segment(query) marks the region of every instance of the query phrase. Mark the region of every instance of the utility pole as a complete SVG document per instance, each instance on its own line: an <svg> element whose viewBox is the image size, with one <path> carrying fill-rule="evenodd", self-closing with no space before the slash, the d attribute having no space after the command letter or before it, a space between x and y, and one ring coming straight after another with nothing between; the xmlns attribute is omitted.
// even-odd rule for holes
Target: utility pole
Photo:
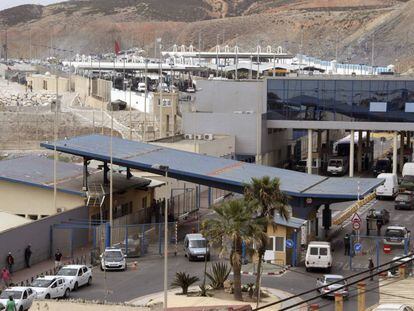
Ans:
<svg viewBox="0 0 414 311"><path fill-rule="evenodd" d="M303 30L304 26L302 24L301 26L301 30L300 37L301 35L300 42L300 51L299 68L299 72L301 72L301 68L303 56L302 53L303 55Z"/></svg>
<svg viewBox="0 0 414 311"><path fill-rule="evenodd" d="M8 30L6 27L5 32L5 42L4 47L5 59L7 62L8 58Z"/></svg>
<svg viewBox="0 0 414 311"><path fill-rule="evenodd" d="M375 64L374 62L374 58L375 42L375 34L373 34L372 37L372 44L371 55L371 59L372 73L374 73L374 68L373 68Z"/></svg>

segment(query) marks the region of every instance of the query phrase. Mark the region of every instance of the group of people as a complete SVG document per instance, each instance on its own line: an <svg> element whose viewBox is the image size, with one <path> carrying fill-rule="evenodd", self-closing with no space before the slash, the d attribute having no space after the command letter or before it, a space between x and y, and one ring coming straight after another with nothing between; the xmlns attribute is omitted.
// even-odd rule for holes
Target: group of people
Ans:
<svg viewBox="0 0 414 311"><path fill-rule="evenodd" d="M9 252L6 258L6 266L2 268L2 269L0 273L0 278L3 282L4 286L7 287L10 285L12 279L12 275L14 270L15 259L11 252ZM32 255L31 245L29 244L25 249L24 253L24 257L26 269L30 267L31 254Z"/></svg>

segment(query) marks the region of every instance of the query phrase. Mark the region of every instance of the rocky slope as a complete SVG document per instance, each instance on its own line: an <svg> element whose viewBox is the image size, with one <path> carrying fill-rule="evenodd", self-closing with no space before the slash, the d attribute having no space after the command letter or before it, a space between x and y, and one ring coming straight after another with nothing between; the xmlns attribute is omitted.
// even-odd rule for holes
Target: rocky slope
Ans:
<svg viewBox="0 0 414 311"><path fill-rule="evenodd" d="M96 53L112 51L115 39L121 41L122 47L139 46L152 52L155 38L162 37L164 47L171 47L173 43L200 45L205 49L211 48L218 42L222 44L239 44L244 50L252 49L256 44L276 46L280 45L295 53L300 51L300 42L303 35L302 52L331 59L337 55L339 60L363 63L371 63L372 42L374 41L374 64L382 65L396 62L407 68L413 59L412 53L414 42L412 31L414 22L414 0L263 0L259 1L249 0L73 0L68 2L47 6L21 6L0 12L0 24L8 24L9 54L13 57L44 56L51 54L69 55L71 50L81 53ZM51 51L48 46L57 47L62 50Z"/></svg>

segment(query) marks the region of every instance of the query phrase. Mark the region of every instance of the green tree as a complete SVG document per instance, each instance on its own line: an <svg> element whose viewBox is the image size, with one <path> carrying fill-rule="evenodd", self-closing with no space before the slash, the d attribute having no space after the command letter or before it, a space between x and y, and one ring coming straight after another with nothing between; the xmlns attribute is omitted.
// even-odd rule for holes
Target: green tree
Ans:
<svg viewBox="0 0 414 311"><path fill-rule="evenodd" d="M256 207L257 216L266 220L262 228L263 232L267 233L267 228L269 224L273 224L273 218L275 213L279 213L282 218L287 219L289 218L288 202L288 198L280 189L280 183L278 178L271 179L268 175L261 178L252 178L251 183L245 186L245 199ZM262 235L264 240L259 243L257 248L258 264L255 287L256 291L255 295L258 295L260 291L260 283L262 263L266 248L266 243L267 235Z"/></svg>
<svg viewBox="0 0 414 311"><path fill-rule="evenodd" d="M241 279L241 270L242 240L247 244L254 242L259 243L264 240L263 236L264 232L263 229L264 223L263 218L254 217L255 209L254 205L242 199L226 202L219 206L214 208L215 214L215 218L204 221L204 234L214 243L220 245L222 252L226 250L227 244L225 240L229 240L231 245L230 250L230 264L233 270L234 290L234 298L237 300L242 300Z"/></svg>

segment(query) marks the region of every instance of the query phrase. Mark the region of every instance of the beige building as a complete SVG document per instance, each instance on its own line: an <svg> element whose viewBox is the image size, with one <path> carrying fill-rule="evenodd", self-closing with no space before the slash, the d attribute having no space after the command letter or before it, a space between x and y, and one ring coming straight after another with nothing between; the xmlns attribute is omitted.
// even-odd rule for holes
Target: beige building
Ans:
<svg viewBox="0 0 414 311"><path fill-rule="evenodd" d="M153 102L153 113L156 120L160 120L161 128L161 137L174 136L177 132L179 128L178 123L178 113L179 93L168 93L164 92L162 93L154 93ZM160 104L162 98L162 106Z"/></svg>
<svg viewBox="0 0 414 311"><path fill-rule="evenodd" d="M99 219L102 205L103 219L108 219L109 215L109 172L105 171L107 175L105 179L103 170L89 169L87 180L88 187L85 188L83 166L73 163L57 162L57 185L56 206L54 202L54 188L53 159L33 155L14 159L0 161L0 195L2 199L0 206L0 210L34 220L82 206L89 209L89 219ZM129 223L138 223L147 221L151 213L149 209L151 202L154 197L154 189L159 183L152 184L151 180L129 176L121 172L113 172L113 188L114 194L113 203L113 215L114 219L126 216L130 217Z"/></svg>
<svg viewBox="0 0 414 311"><path fill-rule="evenodd" d="M33 74L28 76L27 77L27 85L32 87L32 90L36 92L39 91L49 91L55 93L57 88L59 93L61 94L69 91L69 79L61 77L57 77L56 75L44 74Z"/></svg>
<svg viewBox="0 0 414 311"><path fill-rule="evenodd" d="M31 222L31 220L26 218L9 213L8 212L0 211L0 233L7 230L26 224L30 222Z"/></svg>

